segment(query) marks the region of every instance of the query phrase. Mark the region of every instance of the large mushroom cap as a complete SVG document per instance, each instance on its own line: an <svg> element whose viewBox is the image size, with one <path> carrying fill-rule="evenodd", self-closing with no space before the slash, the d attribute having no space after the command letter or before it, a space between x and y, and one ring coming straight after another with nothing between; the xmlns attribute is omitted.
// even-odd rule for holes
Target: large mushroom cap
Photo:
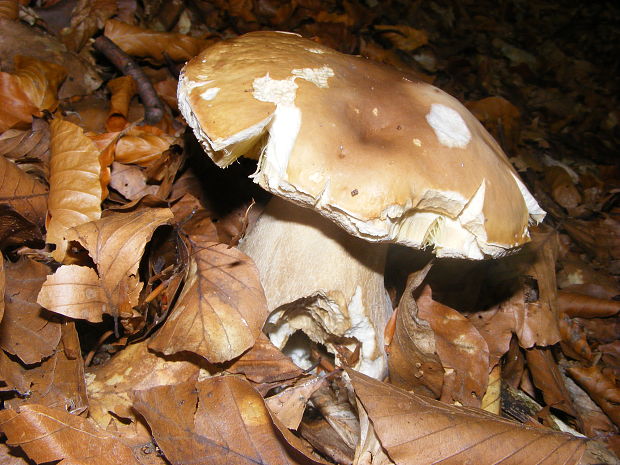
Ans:
<svg viewBox="0 0 620 465"><path fill-rule="evenodd" d="M179 104L183 114L212 159L220 166L226 166L242 155L261 154L255 180L268 191L301 205L315 209L353 234L370 241L399 243L418 248L433 246L437 255L478 259L499 256L529 240L528 227L529 220L541 221L544 213L522 183L499 146L478 121L459 101L434 86L407 78L397 71L362 58L343 54L294 34L277 32L255 32L220 43L205 50L186 65L179 84Z"/></svg>

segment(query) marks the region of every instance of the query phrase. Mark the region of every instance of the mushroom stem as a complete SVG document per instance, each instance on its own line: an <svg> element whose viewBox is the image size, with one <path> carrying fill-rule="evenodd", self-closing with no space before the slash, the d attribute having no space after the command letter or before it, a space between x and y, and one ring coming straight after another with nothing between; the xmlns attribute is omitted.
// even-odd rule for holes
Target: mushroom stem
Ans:
<svg viewBox="0 0 620 465"><path fill-rule="evenodd" d="M329 220L314 211L274 197L256 224L239 245L240 249L255 260L271 313L264 330L276 346L282 349L292 334L301 329L313 342L323 344L331 353L338 354L335 345L345 345L352 351L360 344L359 359L353 363L353 367L373 377L380 378L386 374L387 366L383 342L383 330L392 310L384 285L383 277L387 244L370 243L351 236ZM344 363L336 355L337 363Z"/></svg>

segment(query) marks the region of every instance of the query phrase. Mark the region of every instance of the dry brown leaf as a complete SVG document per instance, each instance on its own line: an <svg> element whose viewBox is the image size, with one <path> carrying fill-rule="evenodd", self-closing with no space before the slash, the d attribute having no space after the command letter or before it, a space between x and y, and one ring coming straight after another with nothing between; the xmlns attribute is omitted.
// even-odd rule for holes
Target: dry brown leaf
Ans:
<svg viewBox="0 0 620 465"><path fill-rule="evenodd" d="M31 102L27 94L22 90L16 77L11 74L4 72L0 72L0 99L3 103L0 107L0 133L14 127L26 127L32 120L32 115L40 114L37 107Z"/></svg>
<svg viewBox="0 0 620 465"><path fill-rule="evenodd" d="M609 318L590 318L586 319L578 318L574 319L585 329L588 339L596 341L604 344L613 342L618 339L618 334L620 334L620 317L613 317Z"/></svg>
<svg viewBox="0 0 620 465"><path fill-rule="evenodd" d="M80 52L89 39L104 27L106 20L115 15L117 11L117 0L79 0L73 10L71 16L71 27L61 30L61 39L68 49L76 52Z"/></svg>
<svg viewBox="0 0 620 465"><path fill-rule="evenodd" d="M43 235L40 228L30 222L6 205L0 204L0 250L12 249L26 245L37 249L44 247Z"/></svg>
<svg viewBox="0 0 620 465"><path fill-rule="evenodd" d="M58 88L67 75L65 68L63 66L50 62L41 60L28 56L16 55L13 60L14 62L14 70L13 75L17 80L21 89L22 89L39 111L45 110L52 111L58 106Z"/></svg>
<svg viewBox="0 0 620 465"><path fill-rule="evenodd" d="M114 435L93 425L90 421L59 409L54 409L41 405L32 404L22 406L17 410L0 410L0 429L7 437L7 445L21 447L28 456L37 463L41 463L62 460L66 463L97 465L139 465L130 448L126 446Z"/></svg>
<svg viewBox="0 0 620 465"><path fill-rule="evenodd" d="M527 427L501 418L478 409L449 405L396 388L348 369L356 395L367 412L377 435L390 457L396 464L421 465L436 463L459 465L465 463L515 465L552 464L576 465L585 451L586 443L583 439L545 429Z"/></svg>
<svg viewBox="0 0 620 465"><path fill-rule="evenodd" d="M1 18L13 21L18 20L19 16L19 2L16 0L2 0L0 3L0 18Z"/></svg>
<svg viewBox="0 0 620 465"><path fill-rule="evenodd" d="M159 446L168 460L174 465L184 465L190 463L197 465L260 464L268 465L311 464L321 463L304 456L297 447L299 440L285 429L277 429L261 397L247 381L235 376L212 377L199 383L189 382L173 386L156 387L134 393L134 406L147 421Z"/></svg>
<svg viewBox="0 0 620 465"><path fill-rule="evenodd" d="M27 130L10 129L0 135L0 155L19 163L21 169L42 178L47 179L49 172L49 157L50 133L49 124L44 120L40 118L34 118L31 127Z"/></svg>
<svg viewBox="0 0 620 465"><path fill-rule="evenodd" d="M174 309L161 329L151 339L150 348L168 355L182 351L189 351L199 354L213 363L225 362L237 357L253 345L259 335L268 313L266 301L256 268L251 259L236 249L225 245L202 240L197 236L190 236L191 247L188 277Z"/></svg>
<svg viewBox="0 0 620 465"><path fill-rule="evenodd" d="M537 283L538 293L537 300L529 302L524 300L524 310L516 313L516 334L522 347L529 348L535 345L542 346L549 346L557 343L561 339L558 324L557 297L557 290L555 270L558 250L557 232L548 226L539 225L531 230L532 241L527 247L532 254L529 269L524 273L534 278Z"/></svg>
<svg viewBox="0 0 620 465"><path fill-rule="evenodd" d="M59 268L44 284L39 295L39 302L48 309L75 318L84 318L92 322L101 321L102 312L119 317L119 309L132 307L138 304L138 299L142 286L138 274L138 268L145 246L156 228L172 220L172 212L166 208L144 208L133 212L125 213L115 212L99 220L83 224L65 232L66 240L79 242L88 252L97 267L97 272L90 268L74 265L66 265Z"/></svg>
<svg viewBox="0 0 620 465"><path fill-rule="evenodd" d="M560 291L558 294L558 302L559 310L570 317L595 318L602 318L617 315L620 311L620 302L612 300L598 298L570 292Z"/></svg>
<svg viewBox="0 0 620 465"><path fill-rule="evenodd" d="M187 358L171 357L163 358L147 350L147 341L143 341L127 346L106 363L89 369L87 390L90 403L89 410L89 417L96 421L101 428L107 428L113 425L114 430L122 431L125 438L138 438L143 442L148 442L150 435L145 425L136 417L129 394L135 390L145 390L157 386L174 385L191 380L195 382L201 366Z"/></svg>
<svg viewBox="0 0 620 465"><path fill-rule="evenodd" d="M59 323L53 321L52 314L42 311L41 307L36 303L36 297L45 279L50 271L48 267L40 263L27 259L21 259L17 263L6 263L6 274L5 311L4 318L0 324L0 347L6 351L17 356L26 364L34 364L49 356L55 351L61 336L61 327Z"/></svg>
<svg viewBox="0 0 620 465"><path fill-rule="evenodd" d="M564 208L574 208L582 203L582 197L579 191L575 185L569 173L562 166L546 166L544 169L546 187L555 201Z"/></svg>
<svg viewBox="0 0 620 465"><path fill-rule="evenodd" d="M4 400L5 408L16 408L21 405L33 403L40 404L53 408L57 408L72 413L82 413L88 406L84 376L84 366L80 351L78 336L74 324L70 322L62 325L62 338L52 356L35 365L25 366L18 361L11 359L2 353L1 374L7 386L1 389L17 392L17 396Z"/></svg>
<svg viewBox="0 0 620 465"><path fill-rule="evenodd" d="M109 186L129 200L136 200L146 195L156 195L159 189L158 185L151 185L147 184L147 179L144 170L137 166L130 165L126 165L116 162L112 163L112 172Z"/></svg>
<svg viewBox="0 0 620 465"><path fill-rule="evenodd" d="M3 58L3 69L11 70L11 63L14 56L19 55L25 55L33 57L60 65L68 72L68 76L60 88L58 98L63 99L79 95L89 94L101 86L101 79L95 66L74 53L67 51L66 47L51 35L40 32L35 28L20 22L10 21L0 18L0 54Z"/></svg>
<svg viewBox="0 0 620 465"><path fill-rule="evenodd" d="M492 96L477 101L467 102L466 106L485 126L494 137L495 139L499 141L507 152L513 154L515 153L520 136L520 112L514 105L504 98L497 96Z"/></svg>
<svg viewBox="0 0 620 465"><path fill-rule="evenodd" d="M322 418L314 418L310 419L304 419L297 432L307 441L324 457L330 458L335 463L345 465L350 465L354 463L354 451L345 444L338 435L334 434L333 428Z"/></svg>
<svg viewBox="0 0 620 465"><path fill-rule="evenodd" d="M570 358L584 362L588 362L592 360L593 355L592 350L587 340L585 330L580 326L578 322L564 315L559 321L559 326L562 339L560 342L563 353Z"/></svg>
<svg viewBox="0 0 620 465"><path fill-rule="evenodd" d="M0 202L8 205L16 212L32 223L41 226L45 223L45 216L47 209L47 190L46 186L34 177L23 171L12 162L3 157L0 157Z"/></svg>
<svg viewBox="0 0 620 465"><path fill-rule="evenodd" d="M374 28L379 31L398 49L406 51L412 51L428 43L428 36L426 31L412 28L412 27L404 25L375 25Z"/></svg>
<svg viewBox="0 0 620 465"><path fill-rule="evenodd" d="M445 372L441 396L441 401L449 403L458 402L462 405L478 407L487 388L489 370L489 350L486 342L469 320L455 310L432 299L432 292L429 285L425 285L420 295L416 300L419 317L429 322L434 334L436 350Z"/></svg>
<svg viewBox="0 0 620 465"><path fill-rule="evenodd" d="M501 377L501 369L500 365L495 365L489 374L489 380L487 389L482 399L480 408L496 415L500 415L501 409L501 386L502 382Z"/></svg>
<svg viewBox="0 0 620 465"><path fill-rule="evenodd" d="M251 348L232 363L225 371L235 374L242 374L251 381L258 384L269 384L300 377L304 373L292 360L273 345L267 336L261 333Z"/></svg>
<svg viewBox="0 0 620 465"><path fill-rule="evenodd" d="M438 398L442 392L443 376L444 372L439 358L436 353L434 336L430 324L418 316L418 309L413 294L424 278L429 268L428 266L421 271L409 276L406 287L397 308L395 331L390 345L388 349L388 358L390 381L401 388L414 391L420 394Z"/></svg>
<svg viewBox="0 0 620 465"><path fill-rule="evenodd" d="M111 93L110 102L110 107L106 124L107 131L111 132L120 131L125 128L128 122L127 119L131 100L138 90L134 79L130 76L123 76L114 79L108 82L107 86Z"/></svg>
<svg viewBox="0 0 620 465"><path fill-rule="evenodd" d="M175 79L167 79L156 82L154 85L155 90L159 96L173 111L177 111L178 109L177 93L178 81Z"/></svg>
<svg viewBox="0 0 620 465"><path fill-rule="evenodd" d="M515 322L516 322L514 305L518 308L523 306L522 298L522 294L517 292L511 297L488 310L473 313L469 315L469 319L476 328L487 344L489 352L489 366L493 367L497 365L504 354L508 352L512 335L515 330Z"/></svg>
<svg viewBox="0 0 620 465"><path fill-rule="evenodd" d="M91 140L85 136L82 129L74 124L56 117L51 123L50 191L48 201L47 242L56 245L56 249L51 255L59 262L63 262L68 244L66 236L67 230L78 225L99 219L101 215L102 188L100 183L101 169L99 158L100 153Z"/></svg>
<svg viewBox="0 0 620 465"><path fill-rule="evenodd" d="M1 253L0 256L0 324L4 315L5 305L5 289L6 277L4 259Z"/></svg>
<svg viewBox="0 0 620 465"><path fill-rule="evenodd" d="M610 216L605 216L599 219L589 220L567 219L563 224L563 226L574 241L587 251L601 260L620 259L620 221L617 220Z"/></svg>
<svg viewBox="0 0 620 465"><path fill-rule="evenodd" d="M147 166L158 160L164 151L168 150L172 144L176 143L176 138L158 131L157 133L148 132L141 128L132 128L127 134L120 138L116 144L115 151L115 161L127 164L137 164L143 166Z"/></svg>
<svg viewBox="0 0 620 465"><path fill-rule="evenodd" d="M129 55L148 58L158 63L164 62L164 54L174 61L185 61L195 56L210 43L210 42L183 34L153 31L134 26L115 20L108 20L105 25L105 35L119 47Z"/></svg>
<svg viewBox="0 0 620 465"><path fill-rule="evenodd" d="M306 405L311 395L325 382L324 378L313 377L302 381L266 399L265 402L271 413L275 415L284 426L295 431L299 426L305 411Z"/></svg>
<svg viewBox="0 0 620 465"><path fill-rule="evenodd" d="M534 384L543 394L546 405L563 411L573 416L577 416L571 400L557 364L554 359L550 349L544 349L535 347L525 351L528 368L532 376Z"/></svg>
<svg viewBox="0 0 620 465"><path fill-rule="evenodd" d="M617 387L613 379L605 375L598 366L587 367L575 366L567 368L567 374L573 378L577 384L581 386L618 427L620 427L620 388Z"/></svg>

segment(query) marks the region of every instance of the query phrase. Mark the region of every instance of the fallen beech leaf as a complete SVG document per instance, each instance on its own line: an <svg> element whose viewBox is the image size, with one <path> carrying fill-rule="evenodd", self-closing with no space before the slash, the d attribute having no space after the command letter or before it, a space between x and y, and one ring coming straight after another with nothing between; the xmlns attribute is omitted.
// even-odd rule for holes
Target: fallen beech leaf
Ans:
<svg viewBox="0 0 620 465"><path fill-rule="evenodd" d="M609 215L602 218L588 221L575 219L566 219L563 226L574 241L601 260L620 259L620 222Z"/></svg>
<svg viewBox="0 0 620 465"><path fill-rule="evenodd" d="M50 191L48 201L47 242L56 245L56 250L51 254L57 261L62 262L66 256L67 242L66 233L69 228L98 219L101 215L102 188L100 182L101 168L99 160L100 153L91 140L85 136L82 129L74 124L56 117L51 123Z"/></svg>
<svg viewBox="0 0 620 465"><path fill-rule="evenodd" d="M23 258L15 263L7 263L5 267L6 275L5 314L0 326L0 347L6 351L17 356L26 364L34 364L49 356L55 351L61 336L61 326L50 318L51 314L42 311L41 307L36 303L36 297L45 279L50 271L48 267L40 263Z"/></svg>
<svg viewBox="0 0 620 465"><path fill-rule="evenodd" d="M181 351L190 351L198 354L213 363L225 362L235 358L252 346L258 337L268 314L266 299L259 279L257 270L251 259L236 249L225 245L201 240L198 236L190 236L191 250L188 277L174 309L161 329L151 339L150 348L168 355Z"/></svg>
<svg viewBox="0 0 620 465"><path fill-rule="evenodd" d="M191 380L195 382L201 367L188 357L169 357L163 358L148 350L146 341L127 346L106 363L89 368L87 390L90 403L89 410L89 417L96 421L101 428L107 428L112 424L117 431L122 431L125 438L134 437L141 438L142 442L147 442L150 438L150 434L145 426L136 417L136 413L133 409L130 395L132 391L149 389L156 386L175 385Z"/></svg>
<svg viewBox="0 0 620 465"><path fill-rule="evenodd" d="M428 36L426 32L427 31L415 29L409 26L403 25L375 25L374 28L382 33L396 48L406 51L412 51L428 43Z"/></svg>
<svg viewBox="0 0 620 465"><path fill-rule="evenodd" d="M49 125L46 121L40 118L34 118L30 129L24 130L12 129L0 134L0 155L12 160L18 161L22 171L31 172L31 170L24 167L31 167L37 164L38 171L42 173L41 177L47 179L48 175L50 134ZM27 163L21 158L28 159Z"/></svg>
<svg viewBox="0 0 620 465"><path fill-rule="evenodd" d="M350 465L354 463L359 463L354 461L354 455L355 451L347 446L338 435L334 434L333 428L322 418L314 418L310 419L306 419L299 425L298 433L316 450L324 457L330 458L332 462L339 464ZM371 463L369 461L361 463ZM377 464L373 460L372 464Z"/></svg>
<svg viewBox="0 0 620 465"><path fill-rule="evenodd" d="M581 318L575 318L576 322L585 329L588 339L596 341L604 344L613 342L617 340L620 333L620 317L613 317L609 318L589 318L585 319Z"/></svg>
<svg viewBox="0 0 620 465"><path fill-rule="evenodd" d="M431 266L427 265L424 269L410 275L407 284L397 308L396 325L392 341L388 349L388 358L390 381L397 386L426 396L438 398L442 390L444 371L439 358L436 353L435 339L429 323L420 317L413 293L424 279Z"/></svg>
<svg viewBox="0 0 620 465"><path fill-rule="evenodd" d="M96 427L88 420L59 409L54 409L41 405L32 404L22 406L17 410L0 410L0 429L7 437L7 445L21 447L28 456L37 463L43 463L60 460L67 463L97 465L139 465L130 448L126 446L114 435L102 429Z"/></svg>
<svg viewBox="0 0 620 465"><path fill-rule="evenodd" d="M11 74L4 72L0 72L0 99L3 103L0 107L0 133L14 127L26 127L32 120L32 116L39 113L37 107L30 100L27 94L22 90L16 77Z"/></svg>
<svg viewBox="0 0 620 465"><path fill-rule="evenodd" d="M416 300L419 317L429 322L434 334L436 350L445 372L441 396L441 401L449 403L458 402L463 405L475 407L479 407L488 384L489 362L489 350L486 342L471 322L457 311L451 308L433 300L430 285L425 285L420 295Z"/></svg>
<svg viewBox="0 0 620 465"><path fill-rule="evenodd" d="M588 362L592 360L593 355L592 350L587 340L585 331L578 322L563 314L559 321L559 326L562 339L560 342L563 354L571 358L584 362Z"/></svg>
<svg viewBox="0 0 620 465"><path fill-rule="evenodd" d="M15 391L18 395L12 398L5 398L4 403L5 408L17 408L21 405L35 403L77 414L83 412L88 406L84 376L84 367L79 348L78 335L73 322L62 324L62 338L52 356L35 365L26 366L3 355L2 370L1 374L7 385L1 389Z"/></svg>
<svg viewBox="0 0 620 465"><path fill-rule="evenodd" d="M118 8L116 0L96 0L92 1L84 1L78 2L71 14L71 27L62 29L61 39L68 49L76 52L80 52L84 46L98 31L104 27L105 21L116 14Z"/></svg>
<svg viewBox="0 0 620 465"><path fill-rule="evenodd" d="M523 465L549 463L568 465L578 464L587 444L583 439L550 430L530 427L511 422L479 409L449 405L399 389L348 369L356 395L367 412L377 435L390 457L396 464L425 465L432 463L452 464L475 463L486 463Z"/></svg>
<svg viewBox="0 0 620 465"><path fill-rule="evenodd" d="M137 91L137 87L134 79L130 76L123 76L114 79L108 82L107 86L111 93L110 106L106 123L106 129L110 132L121 131L128 123L127 118L129 111L129 107L131 100Z"/></svg>
<svg viewBox="0 0 620 465"><path fill-rule="evenodd" d="M546 166L544 169L546 187L550 192L554 200L560 205L565 208L574 208L582 203L582 197L579 191L575 185L569 173L562 166Z"/></svg>
<svg viewBox="0 0 620 465"><path fill-rule="evenodd" d="M558 342L561 338L558 326L557 295L557 289L555 269L559 244L558 245L557 232L548 226L540 225L531 229L532 241L527 247L531 254L529 263L531 264L525 274L534 278L537 283L538 293L537 300L532 302L525 301L523 311L516 312L516 334L522 347L529 348L535 345L542 346L549 346Z"/></svg>
<svg viewBox="0 0 620 465"><path fill-rule="evenodd" d="M575 417L577 416L571 400L557 364L554 359L550 349L545 349L534 347L525 351L528 368L532 376L534 384L543 394L546 405L563 411Z"/></svg>
<svg viewBox="0 0 620 465"><path fill-rule="evenodd" d="M101 79L94 63L90 62L74 53L68 51L64 45L51 35L40 32L35 28L20 22L8 21L0 18L0 54L3 58L3 66L9 65L15 55L24 55L55 63L63 67L69 74L61 86L57 96L62 100L73 96L90 94L101 86ZM2 100L4 106L7 100Z"/></svg>
<svg viewBox="0 0 620 465"><path fill-rule="evenodd" d="M178 109L177 93L178 81L175 79L167 79L156 82L154 85L155 90L159 96L172 110L177 111Z"/></svg>
<svg viewBox="0 0 620 465"><path fill-rule="evenodd" d="M311 464L320 463L302 454L299 440L286 429L277 429L261 397L247 381L235 376L218 376L197 383L189 382L173 386L160 386L134 393L134 406L147 421L159 446L168 460L174 465L184 465L189 463L197 465L258 464L270 465Z"/></svg>
<svg viewBox="0 0 620 465"><path fill-rule="evenodd" d="M324 382L324 378L312 377L286 389L266 399L265 402L270 411L276 416L285 427L295 430L298 428L305 410L306 405L311 396Z"/></svg>
<svg viewBox="0 0 620 465"><path fill-rule="evenodd" d="M496 140L500 141L507 153L515 153L520 136L520 111L511 103L502 97L496 96L492 96L483 99L466 103L466 107L483 123Z"/></svg>
<svg viewBox="0 0 620 465"><path fill-rule="evenodd" d="M515 329L516 322L514 305L518 308L523 306L522 297L522 293L516 292L511 297L488 310L477 312L470 314L468 318L485 340L487 344L489 352L489 366L493 367L497 365L502 357L508 352L512 336Z"/></svg>
<svg viewBox="0 0 620 465"><path fill-rule="evenodd" d="M496 415L500 415L501 409L501 386L502 382L501 377L501 369L500 365L495 365L489 374L489 380L487 389L482 399L480 408Z"/></svg>
<svg viewBox="0 0 620 465"><path fill-rule="evenodd" d="M559 310L570 317L595 318L602 318L617 315L620 311L620 302L612 300L602 299L585 295L562 291L558 292L558 302Z"/></svg>
<svg viewBox="0 0 620 465"><path fill-rule="evenodd" d="M42 226L45 220L45 216L47 209L47 188L34 177L26 173L4 157L0 157L0 202L7 204L15 211L33 224Z"/></svg>
<svg viewBox="0 0 620 465"><path fill-rule="evenodd" d="M0 298L1 296L0 303L0 324L4 315L5 305L5 291L6 275L5 271L4 258L0 253Z"/></svg>
<svg viewBox="0 0 620 465"><path fill-rule="evenodd" d="M17 80L21 89L23 90L38 110L44 110L53 111L58 104L58 89L61 83L65 78L67 73L63 66L50 62L27 56L16 55L13 60L14 62L14 70L13 75Z"/></svg>
<svg viewBox="0 0 620 465"><path fill-rule="evenodd" d="M0 3L0 18L9 20L14 21L18 20L19 16L19 4L17 0L2 0Z"/></svg>
<svg viewBox="0 0 620 465"><path fill-rule="evenodd" d="M92 322L101 321L102 312L119 317L119 308L132 307L138 304L138 299L142 286L138 274L138 266L147 242L156 228L172 220L172 212L166 208L144 208L130 213L114 212L102 219L83 224L69 230L65 234L66 239L79 242L88 252L97 267L97 273L90 268L73 265L66 265L58 269L55 274L48 278L39 295L39 302L47 308L74 318L84 318Z"/></svg>
<svg viewBox="0 0 620 465"><path fill-rule="evenodd" d="M258 384L269 384L299 377L304 373L298 366L293 363L291 359L274 346L266 335L260 333L253 346L226 368L226 371L235 374L242 374L251 381Z"/></svg>
<svg viewBox="0 0 620 465"><path fill-rule="evenodd" d="M114 189L129 200L136 200L146 195L156 195L159 189L158 185L148 185L146 181L146 176L143 169L137 166L122 164L115 161L112 165L112 174L109 186Z"/></svg>
<svg viewBox="0 0 620 465"><path fill-rule="evenodd" d="M581 386L618 427L620 427L620 388L617 387L614 380L604 374L598 366L587 367L575 366L567 368L567 374L573 378L577 384Z"/></svg>
<svg viewBox="0 0 620 465"><path fill-rule="evenodd" d="M165 54L174 61L185 61L195 56L210 43L210 42L183 34L153 31L134 26L115 20L108 20L105 25L105 35L126 53L133 56L149 58L158 63L163 63Z"/></svg>
<svg viewBox="0 0 620 465"><path fill-rule="evenodd" d="M115 161L126 164L135 164L143 166L148 166L158 159L164 151L168 150L172 144L176 143L176 138L163 133L154 134L137 128L132 128L127 134L120 138L116 144L115 151Z"/></svg>

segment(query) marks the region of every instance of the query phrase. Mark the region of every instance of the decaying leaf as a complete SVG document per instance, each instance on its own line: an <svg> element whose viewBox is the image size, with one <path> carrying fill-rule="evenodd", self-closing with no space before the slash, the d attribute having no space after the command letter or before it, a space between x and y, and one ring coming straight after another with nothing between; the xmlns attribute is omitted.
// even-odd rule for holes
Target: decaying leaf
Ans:
<svg viewBox="0 0 620 465"><path fill-rule="evenodd" d="M9 206L15 211L33 224L42 226L45 220L45 216L47 209L47 190L46 186L33 177L19 168L13 163L5 158L0 156L0 202Z"/></svg>
<svg viewBox="0 0 620 465"><path fill-rule="evenodd" d="M66 240L79 242L88 252L97 267L97 271L84 266L72 265L63 265L44 284L39 295L39 302L48 309L75 318L83 318L93 322L100 321L103 313L119 316L119 309L129 309L136 305L142 287L137 270L147 242L156 228L170 221L173 213L167 208L146 208L127 213L115 212L102 219L82 224L65 232Z"/></svg>
<svg viewBox="0 0 620 465"><path fill-rule="evenodd" d="M277 465L321 463L304 456L298 439L285 428L278 429L270 416L262 398L247 381L235 376L220 376L196 383L189 382L173 386L161 386L134 393L135 407L146 419L159 446L169 461L174 465L194 464L199 465L256 464Z"/></svg>
<svg viewBox="0 0 620 465"><path fill-rule="evenodd" d="M139 465L130 448L126 446L113 434L95 426L88 420L59 409L54 409L42 405L32 404L22 406L15 410L0 410L0 431L7 436L7 443L12 446L20 446L29 457L37 463L44 463L60 460L67 463L77 464L104 465Z"/></svg>
<svg viewBox="0 0 620 465"><path fill-rule="evenodd" d="M406 51L412 51L428 43L428 36L426 32L427 31L415 29L409 26L403 25L376 25L374 28L379 31L384 36L393 43L396 48Z"/></svg>
<svg viewBox="0 0 620 465"><path fill-rule="evenodd" d="M581 386L618 427L620 427L620 388L617 387L614 381L611 377L605 375L597 366L587 367L574 366L567 369L567 373Z"/></svg>
<svg viewBox="0 0 620 465"><path fill-rule="evenodd" d="M489 350L486 342L470 321L454 309L433 300L430 286L426 285L417 299L418 315L429 323L434 333L436 350L445 372L441 396L441 401L449 403L458 402L462 405L478 407L486 390L488 381L489 368Z"/></svg>
<svg viewBox="0 0 620 465"><path fill-rule="evenodd" d="M356 395L367 412L382 445L395 463L411 465L480 463L525 465L546 463L577 464L584 452L586 444L583 439L545 429L528 427L506 420L479 409L448 405L428 398L417 395L378 381L348 369Z"/></svg>
<svg viewBox="0 0 620 465"><path fill-rule="evenodd" d="M0 132L4 132L8 129L15 127L26 127L32 120L32 115L38 114L38 109L30 100L24 90L22 90L17 80L12 74L4 72L0 72L0 97L3 103L0 107Z"/></svg>
<svg viewBox="0 0 620 465"><path fill-rule="evenodd" d="M480 120L494 137L498 141L502 144L507 153L512 154L516 151L520 135L520 113L517 107L502 97L498 96L493 96L479 100L466 103L466 107Z"/></svg>
<svg viewBox="0 0 620 465"><path fill-rule="evenodd" d="M107 86L111 93L109 115L106 122L106 129L111 132L120 131L127 125L127 119L130 103L137 90L136 84L134 80L131 76L124 76L114 79L108 82Z"/></svg>
<svg viewBox="0 0 620 465"><path fill-rule="evenodd" d="M56 117L51 123L50 191L48 201L47 242L57 246L52 255L57 261L62 262L65 257L68 243L66 238L67 230L78 225L99 219L101 215L102 188L100 183L101 167L99 159L100 153L91 140L85 136L82 130L79 126Z"/></svg>
<svg viewBox="0 0 620 465"><path fill-rule="evenodd" d="M61 327L58 322L53 321L52 314L44 311L36 301L36 297L40 290L42 284L50 271L46 265L24 258L15 263L7 263L5 267L6 273L5 312L4 317L0 325L0 347L6 351L17 356L26 364L34 364L49 356L55 351L61 336Z"/></svg>
<svg viewBox="0 0 620 465"><path fill-rule="evenodd" d="M111 17L116 13L118 8L116 0L98 0L90 1L80 0L72 11L71 20L71 26L62 30L61 39L68 49L77 52L81 50L87 42L99 29L103 28L105 21Z"/></svg>
<svg viewBox="0 0 620 465"><path fill-rule="evenodd" d="M188 276L182 292L174 309L162 328L151 339L150 348L168 355L181 351L190 351L198 354L215 363L228 361L238 356L252 346L257 338L268 314L266 301L256 268L251 259L236 249L222 244L202 241L198 236L190 236L191 254Z"/></svg>
<svg viewBox="0 0 620 465"><path fill-rule="evenodd" d="M156 195L159 189L158 185L153 185L147 184L147 179L144 170L137 166L121 164L115 161L112 165L112 171L110 183L110 187L114 189L129 200L136 200L147 195Z"/></svg>
<svg viewBox="0 0 620 465"><path fill-rule="evenodd" d="M558 302L559 310L570 317L597 318L602 318L617 315L620 311L620 302L618 301L598 298L585 295L562 291L558 293Z"/></svg>
<svg viewBox="0 0 620 465"><path fill-rule="evenodd" d="M193 57L210 43L184 34L160 32L134 26L115 20L107 20L105 27L105 35L118 46L129 55L153 59L154 62L160 63L164 62L164 55L175 61L185 61Z"/></svg>
<svg viewBox="0 0 620 465"><path fill-rule="evenodd" d="M274 414L285 427L294 430L298 428L305 410L306 404L312 395L321 385L325 380L322 378L311 377L266 399L265 402L270 411Z"/></svg>
<svg viewBox="0 0 620 465"><path fill-rule="evenodd" d="M58 88L66 76L66 71L63 66L53 63L26 56L17 55L13 58L14 64L14 70L13 75L17 80L20 87L39 111L46 110L53 111L58 104Z"/></svg>
<svg viewBox="0 0 620 465"><path fill-rule="evenodd" d="M170 148L170 146L176 142L175 138L155 128L151 130L147 131L145 127L140 128L133 128L120 138L116 144L115 151L115 160L120 163L130 164L135 164L143 166L148 166L159 159L162 153Z"/></svg>

